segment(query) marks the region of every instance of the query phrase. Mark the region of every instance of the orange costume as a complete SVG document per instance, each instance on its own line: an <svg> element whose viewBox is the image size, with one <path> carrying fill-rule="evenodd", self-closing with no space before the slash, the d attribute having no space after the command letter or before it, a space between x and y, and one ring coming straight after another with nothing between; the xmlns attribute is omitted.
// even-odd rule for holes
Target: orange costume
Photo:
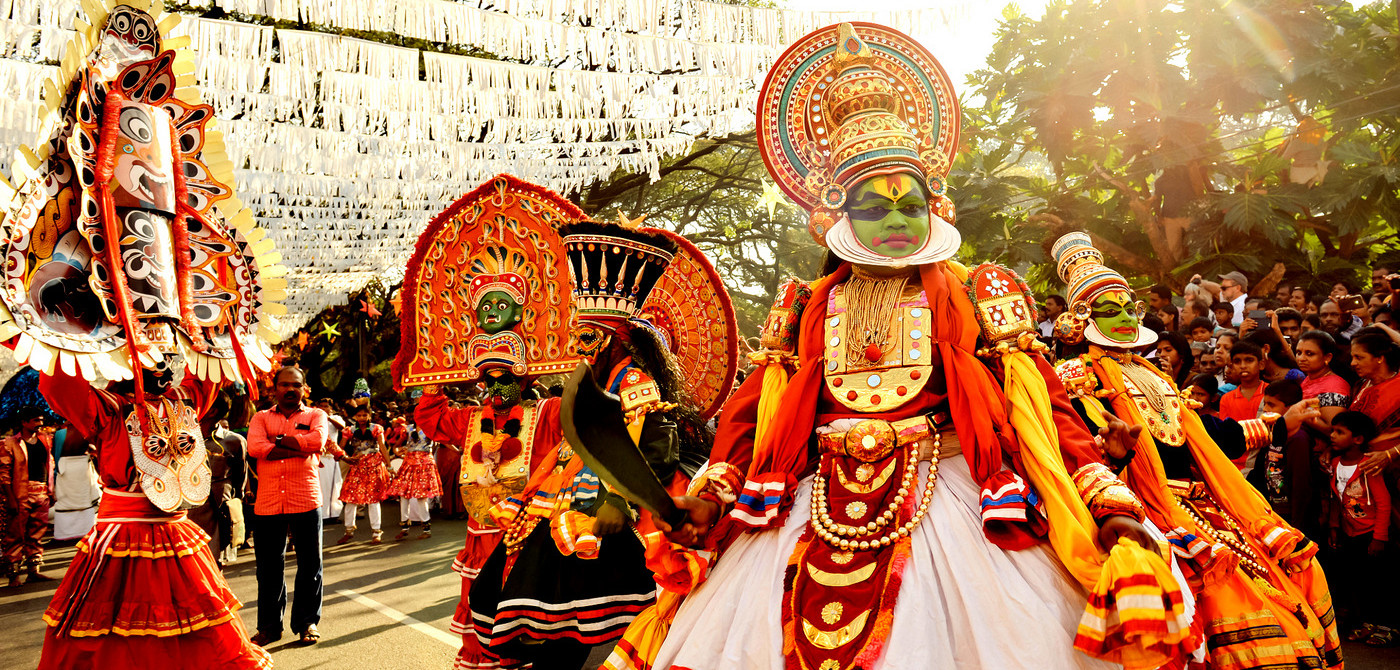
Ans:
<svg viewBox="0 0 1400 670"><path fill-rule="evenodd" d="M1318 546L1286 523L1243 476L1217 444L1216 438L1255 444L1267 443L1270 427L1258 418L1239 423L1210 418L1212 429L1191 409L1194 405L1157 366L1108 339L1087 317L1090 303L1103 292L1129 290L1121 275L1102 264L1103 258L1085 233L1071 233L1053 246L1060 273L1068 284L1071 309L1057 325L1057 334L1066 341L1090 340L1088 354L1060 363L1058 371L1090 426L1108 425L1103 412L1144 427L1134 455L1123 473L1123 479L1143 501L1150 519L1165 531L1197 597L1199 608L1194 626L1203 632L1210 666L1222 670L1288 667L1341 667L1342 662L1331 599L1321 567L1313 559Z"/></svg>
<svg viewBox="0 0 1400 670"><path fill-rule="evenodd" d="M943 181L958 145L958 111L951 83L931 54L909 37L882 26L858 23L828 26L799 39L775 63L760 94L758 130L765 163L780 187L810 214L810 232L844 263L809 286L787 286L764 330L760 366L730 398L721 416L709 467L691 488L722 515L703 542L716 558L674 545L649 547L649 561L668 594L628 632L608 666L719 670L965 668L1154 668L1181 658L1195 646L1181 589L1163 556L1126 539L1100 547L1100 523L1140 529L1141 506L1100 462L1096 442L1073 411L1050 366L1032 351L1035 305L1016 275L996 266L965 267L951 259L962 243ZM1091 487L1075 487L1076 472L1091 473Z"/></svg>

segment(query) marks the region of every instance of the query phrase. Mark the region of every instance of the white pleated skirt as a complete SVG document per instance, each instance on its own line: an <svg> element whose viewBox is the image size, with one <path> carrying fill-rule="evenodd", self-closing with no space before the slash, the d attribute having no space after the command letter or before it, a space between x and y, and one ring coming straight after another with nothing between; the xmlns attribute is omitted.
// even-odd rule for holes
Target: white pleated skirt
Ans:
<svg viewBox="0 0 1400 670"><path fill-rule="evenodd" d="M1087 596L1045 543L1023 551L1003 551L984 538L981 525L978 489L962 456L944 457L929 512L911 535L912 550L895 607L893 625L881 659L872 670L942 670L1091 669L1119 667L1089 657L1073 649L1073 641ZM707 580L681 606L653 667L659 670L675 667L697 670L777 670L783 668L781 606L786 564L810 518L811 477L799 483L791 513L783 528L743 535L722 557ZM927 461L920 466L920 489L927 474Z"/></svg>

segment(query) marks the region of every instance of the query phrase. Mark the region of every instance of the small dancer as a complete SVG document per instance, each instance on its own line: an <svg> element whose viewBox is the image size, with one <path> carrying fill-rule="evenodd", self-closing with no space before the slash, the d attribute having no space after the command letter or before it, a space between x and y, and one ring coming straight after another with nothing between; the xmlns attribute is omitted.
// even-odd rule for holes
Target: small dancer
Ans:
<svg viewBox="0 0 1400 670"><path fill-rule="evenodd" d="M403 460L389 486L389 495L400 497L400 532L395 536L396 541L406 539L413 523L421 523L422 529L419 539L431 538L429 507L431 499L442 495L441 481L433 454L433 442L420 430L415 427L407 427L407 441L394 452Z"/></svg>
<svg viewBox="0 0 1400 670"><path fill-rule="evenodd" d="M365 504L372 532L370 544L379 544L382 540L381 517L381 503L388 495L390 476L388 468L388 453L383 426L371 422L371 412L367 401L352 410L352 424L342 431L338 457L351 465L340 494L340 500L345 503L343 513L344 535L337 541L337 545L343 545L353 540L356 528L356 515L360 506Z"/></svg>

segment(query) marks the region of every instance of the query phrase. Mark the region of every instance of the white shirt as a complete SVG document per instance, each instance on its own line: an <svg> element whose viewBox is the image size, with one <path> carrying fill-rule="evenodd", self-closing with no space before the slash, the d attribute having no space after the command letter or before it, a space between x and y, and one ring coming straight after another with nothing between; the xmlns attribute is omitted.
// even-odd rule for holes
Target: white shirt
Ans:
<svg viewBox="0 0 1400 670"><path fill-rule="evenodd" d="M1241 295L1229 302L1233 308L1232 325L1236 327L1240 326L1245 317L1245 305L1248 300L1248 295L1242 292Z"/></svg>
<svg viewBox="0 0 1400 670"><path fill-rule="evenodd" d="M1339 462L1336 469L1334 486L1339 498L1343 497L1348 484L1353 475L1358 468L1358 464L1348 465L1344 465Z"/></svg>

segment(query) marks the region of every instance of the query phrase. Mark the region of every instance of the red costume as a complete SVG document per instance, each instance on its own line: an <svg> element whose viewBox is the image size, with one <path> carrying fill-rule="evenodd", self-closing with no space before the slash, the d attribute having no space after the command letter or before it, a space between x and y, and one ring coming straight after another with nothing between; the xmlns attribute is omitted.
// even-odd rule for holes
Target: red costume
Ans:
<svg viewBox="0 0 1400 670"><path fill-rule="evenodd" d="M43 550L40 543L48 527L48 513L52 498L53 461L52 456L53 435L35 432L30 443L17 435L5 437L0 446L0 494L6 498L0 513L0 565L7 564L11 575L16 576L25 569L36 571L42 562ZM35 464L30 457L31 453L42 457L41 464ZM41 474L37 479L31 478L31 474Z"/></svg>
<svg viewBox="0 0 1400 670"><path fill-rule="evenodd" d="M209 549L209 537L181 512L166 512L156 507L141 490L141 474L134 462L128 423L136 417L132 398L94 389L83 379L57 374L43 376L39 386L55 411L69 420L74 430L97 447L97 468L105 490L94 529L78 543L78 553L43 616L47 626L40 669L170 667L271 668L271 656L250 643L237 612L240 604L227 585ZM183 417L177 439L198 441L198 424L187 420L205 408L211 386L191 381L146 403L151 422L160 424L174 415Z"/></svg>
<svg viewBox="0 0 1400 670"><path fill-rule="evenodd" d="M521 421L521 430L515 437L504 434L504 420L500 431L491 430L497 421L490 408L474 407L454 409L449 406L447 397L430 389L421 398L414 417L417 425L431 440L461 446L464 467L462 493L469 516L465 545L453 562L453 570L462 576L461 598L454 613L451 630L463 636L463 644L453 668L458 669L496 667L501 662L494 656L485 654L472 628L467 596L480 569L502 538L502 530L485 513L491 506L518 490L501 483L508 472L528 473L563 440L559 424L557 399L548 399L532 406L515 406L506 415ZM497 484L483 485L475 481L486 474L483 464L494 460L499 465L490 476Z"/></svg>

